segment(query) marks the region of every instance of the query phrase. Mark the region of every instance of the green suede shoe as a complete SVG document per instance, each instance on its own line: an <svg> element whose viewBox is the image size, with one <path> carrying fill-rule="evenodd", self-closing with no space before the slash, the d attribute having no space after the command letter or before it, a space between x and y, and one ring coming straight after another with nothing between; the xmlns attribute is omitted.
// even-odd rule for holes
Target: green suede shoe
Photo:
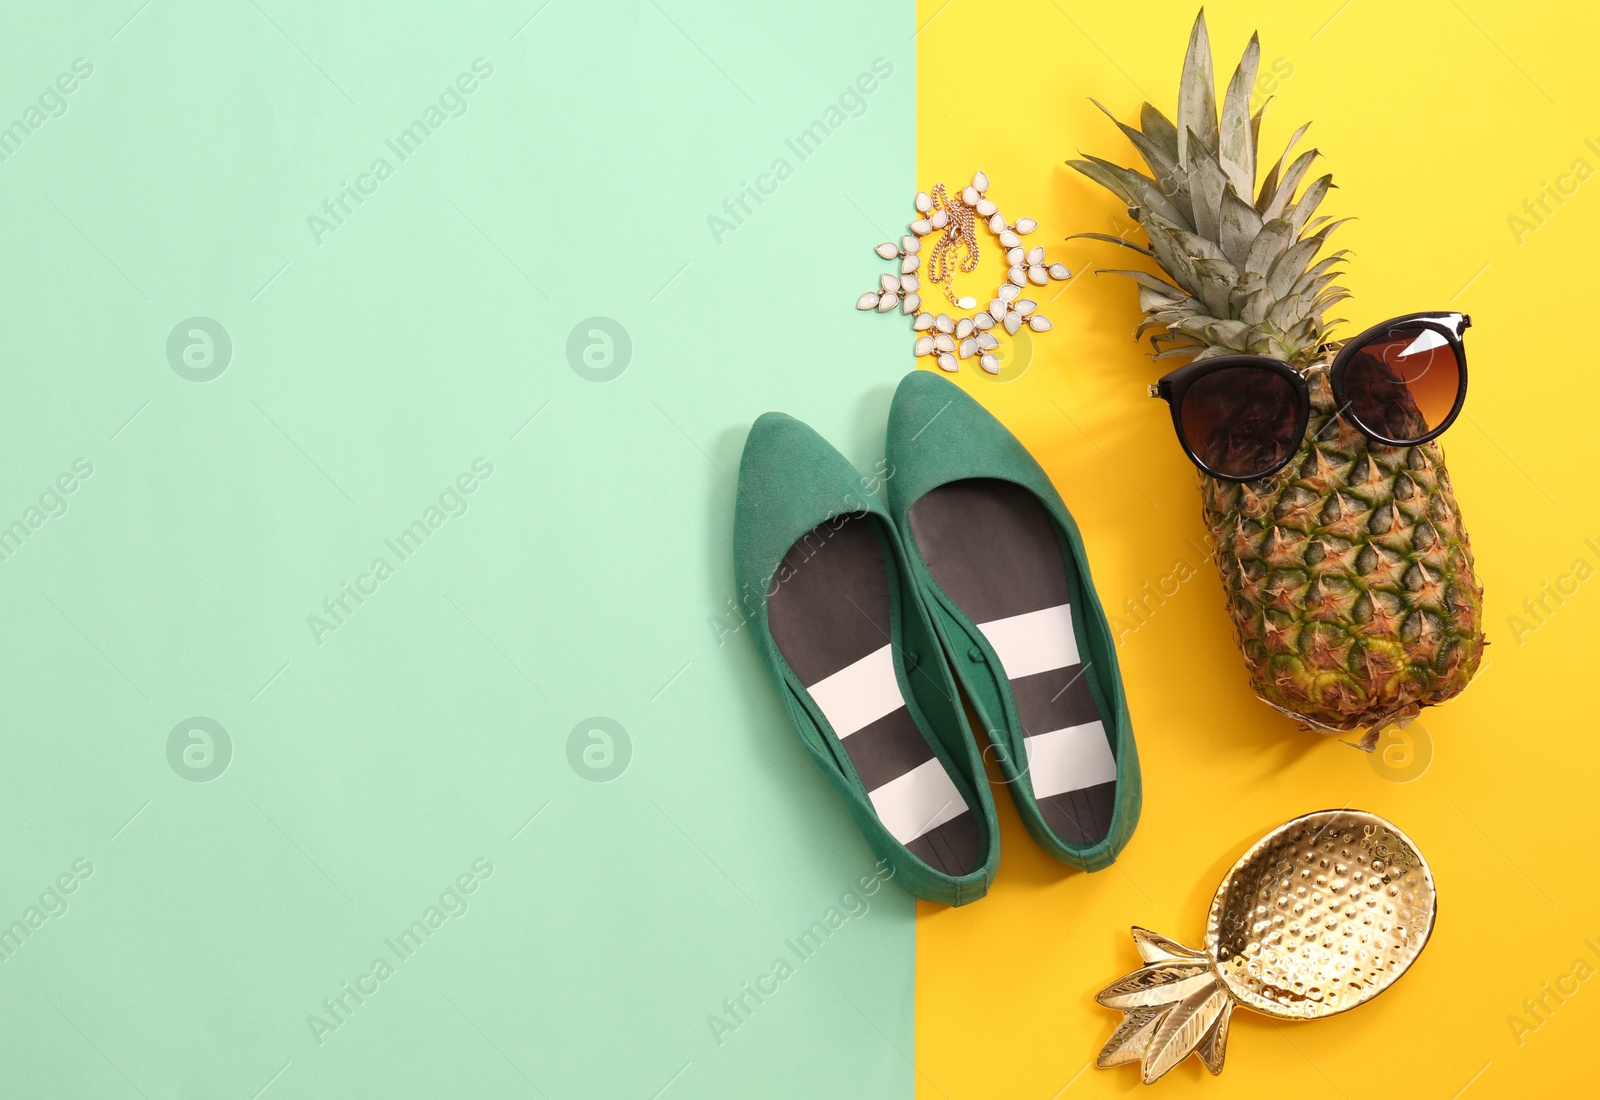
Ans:
<svg viewBox="0 0 1600 1100"><path fill-rule="evenodd" d="M919 597L896 527L849 462L808 426L784 414L768 413L755 422L747 440L740 469L734 533L736 579L751 635L805 747L839 795L875 854L892 868L894 880L919 898L960 906L985 895L999 862L999 830L983 767L931 620Z"/></svg>
<svg viewBox="0 0 1600 1100"><path fill-rule="evenodd" d="M1078 528L1044 472L1015 437L963 390L931 372L914 372L902 380L891 406L887 442L889 507L949 658L985 729L1023 821L1034 839L1057 859L1094 871L1112 863L1133 832L1142 806L1139 767L1112 635L1095 592Z"/></svg>

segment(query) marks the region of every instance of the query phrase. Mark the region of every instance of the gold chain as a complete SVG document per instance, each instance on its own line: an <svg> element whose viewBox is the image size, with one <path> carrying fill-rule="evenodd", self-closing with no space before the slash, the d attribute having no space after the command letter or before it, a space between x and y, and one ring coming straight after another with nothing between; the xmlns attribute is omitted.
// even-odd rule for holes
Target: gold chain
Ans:
<svg viewBox="0 0 1600 1100"><path fill-rule="evenodd" d="M942 209L946 211L948 220L930 252L926 270L929 281L939 286L952 305L958 305L958 300L953 291L953 278L957 269L965 273L973 271L979 263L979 249L975 228L975 213L972 207L957 199L950 198L942 182L932 189L933 210ZM965 255L956 259L958 247L965 247Z"/></svg>

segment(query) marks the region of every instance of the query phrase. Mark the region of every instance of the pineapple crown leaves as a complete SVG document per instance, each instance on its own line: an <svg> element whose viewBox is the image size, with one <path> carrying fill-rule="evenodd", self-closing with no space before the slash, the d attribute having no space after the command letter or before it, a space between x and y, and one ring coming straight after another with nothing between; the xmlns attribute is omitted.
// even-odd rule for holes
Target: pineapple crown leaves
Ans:
<svg viewBox="0 0 1600 1100"><path fill-rule="evenodd" d="M1324 345L1326 331L1339 321L1324 321L1324 311L1350 295L1335 284L1346 250L1316 259L1331 233L1344 223L1315 213L1333 184L1331 175L1323 174L1301 188L1319 152L1314 149L1292 155L1309 124L1299 127L1257 188L1259 129L1266 104L1252 115L1248 107L1259 64L1259 41L1253 35L1226 89L1219 117L1208 34L1202 9L1194 24L1182 73L1176 124L1147 102L1142 106L1139 128L1124 124L1096 101L1139 152L1151 175L1089 155L1066 163L1121 198L1148 238L1148 248L1106 233L1077 234L1126 247L1158 262L1168 279L1139 270L1112 271L1135 281L1144 318L1134 336L1149 334L1158 359L1246 352L1269 355L1302 366L1314 360Z"/></svg>

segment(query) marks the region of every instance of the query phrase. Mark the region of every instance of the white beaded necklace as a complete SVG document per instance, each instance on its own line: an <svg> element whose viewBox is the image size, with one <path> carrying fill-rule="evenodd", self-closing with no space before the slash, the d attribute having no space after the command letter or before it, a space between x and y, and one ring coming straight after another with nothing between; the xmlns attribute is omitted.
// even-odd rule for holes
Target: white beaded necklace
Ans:
<svg viewBox="0 0 1600 1100"><path fill-rule="evenodd" d="M1013 337L1025 323L1032 332L1046 332L1054 326L1037 311L1037 302L1019 296L1025 287L1070 279L1070 272L1063 263L1047 263L1042 245L1025 250L1021 239L1038 227L1034 219L1022 218L1010 225L987 195L989 180L980 170L958 196L951 198L942 183L915 196L916 216L899 246L887 241L875 247L878 255L887 260L900 259L900 273L880 276L880 289L859 296L856 309L889 313L898 305L906 316L914 314L913 330L919 334L914 346L915 356L931 355L942 370L959 372L961 360L977 354L982 370L999 375L998 339L990 330L998 325ZM968 273L977 267L980 252L974 225L981 220L1005 251L1009 275L986 310L956 320L944 313L922 313L918 272L923 237L939 234L930 251L927 272L930 283L937 285L955 308L969 311L979 304L973 297L956 297L952 284L957 270Z"/></svg>

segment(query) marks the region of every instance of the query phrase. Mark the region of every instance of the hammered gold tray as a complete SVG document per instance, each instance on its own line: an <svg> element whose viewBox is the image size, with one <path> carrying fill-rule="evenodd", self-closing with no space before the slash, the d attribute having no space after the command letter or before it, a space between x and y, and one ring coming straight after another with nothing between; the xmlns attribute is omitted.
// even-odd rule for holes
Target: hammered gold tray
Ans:
<svg viewBox="0 0 1600 1100"><path fill-rule="evenodd" d="M1096 996L1102 1005L1123 1011L1123 1019L1098 1056L1097 1066L1105 1068L1138 1061L1148 1085L1195 1052L1213 1075L1222 1070L1231 1013L1239 1005L1278 1019L1309 1020L1347 1011L1383 992L1406 971L1427 943L1435 921L1436 897L1432 873L1413 843L1390 822L1374 814L1350 809L1311 813L1282 824L1255 843L1226 874L1212 901L1203 950L1192 949L1136 926L1131 933L1146 965L1113 983Z"/></svg>

